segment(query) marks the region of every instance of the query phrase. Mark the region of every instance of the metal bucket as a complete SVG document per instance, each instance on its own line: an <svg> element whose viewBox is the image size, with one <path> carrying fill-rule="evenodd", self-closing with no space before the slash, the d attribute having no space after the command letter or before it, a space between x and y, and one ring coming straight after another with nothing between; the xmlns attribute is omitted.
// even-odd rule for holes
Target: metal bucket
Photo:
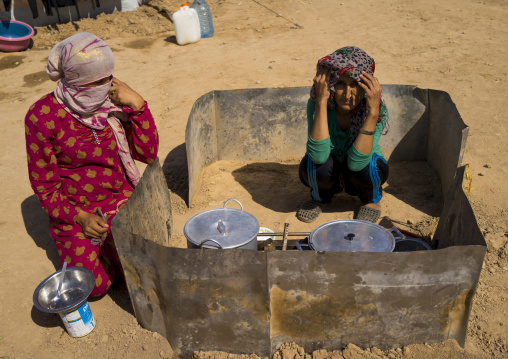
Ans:
<svg viewBox="0 0 508 359"><path fill-rule="evenodd" d="M373 223L365 221L352 219L348 220L336 220L322 224L312 231L309 237L309 246L313 249L319 251L339 251L362 252L391 252L395 247L395 239L393 235L383 227Z"/></svg>
<svg viewBox="0 0 508 359"><path fill-rule="evenodd" d="M243 211L243 206L237 199L229 199L224 204L223 208L214 209L202 212L189 219L184 227L184 234L187 239L188 248L228 249L242 249L257 250L257 237L259 230L259 223L255 217L251 214ZM241 210L225 207L231 201L235 201L240 205Z"/></svg>
<svg viewBox="0 0 508 359"><path fill-rule="evenodd" d="M50 305L57 295L57 290L60 279L61 270L54 273L41 282L35 290L33 296L33 301L36 308L44 312L59 314L69 335L73 337L81 337L90 333L95 328L95 321L87 300L95 285L95 277L91 271L82 267L68 267L64 274L64 279L61 290L61 305L55 308Z"/></svg>

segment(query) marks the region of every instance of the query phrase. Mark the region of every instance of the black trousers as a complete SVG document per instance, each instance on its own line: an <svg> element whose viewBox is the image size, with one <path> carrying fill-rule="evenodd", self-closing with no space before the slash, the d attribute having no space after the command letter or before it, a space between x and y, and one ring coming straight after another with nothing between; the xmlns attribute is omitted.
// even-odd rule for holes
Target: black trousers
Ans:
<svg viewBox="0 0 508 359"><path fill-rule="evenodd" d="M302 183L306 186L311 188L311 195L314 200L321 203L325 203L330 202L335 194L344 191L350 195L359 197L363 204L372 203L378 203L382 197L382 185L386 182L389 172L389 168L388 164L384 158L374 154L371 160L367 166L358 172L350 171L345 160L344 163L339 162L332 154L324 164L315 164L306 154L302 160L299 167L299 176Z"/></svg>

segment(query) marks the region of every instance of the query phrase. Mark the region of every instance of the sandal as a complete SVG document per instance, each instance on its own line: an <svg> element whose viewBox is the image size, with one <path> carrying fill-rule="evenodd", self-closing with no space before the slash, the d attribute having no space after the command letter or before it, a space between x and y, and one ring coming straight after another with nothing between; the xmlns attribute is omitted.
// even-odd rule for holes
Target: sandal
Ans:
<svg viewBox="0 0 508 359"><path fill-rule="evenodd" d="M356 217L356 219L361 220L368 221L376 224L380 217L381 211L370 207L365 206L361 206Z"/></svg>
<svg viewBox="0 0 508 359"><path fill-rule="evenodd" d="M317 219L317 218L322 212L321 205L322 204L313 200L309 200L303 204L301 208L297 211L296 216L300 221L308 223L312 222Z"/></svg>

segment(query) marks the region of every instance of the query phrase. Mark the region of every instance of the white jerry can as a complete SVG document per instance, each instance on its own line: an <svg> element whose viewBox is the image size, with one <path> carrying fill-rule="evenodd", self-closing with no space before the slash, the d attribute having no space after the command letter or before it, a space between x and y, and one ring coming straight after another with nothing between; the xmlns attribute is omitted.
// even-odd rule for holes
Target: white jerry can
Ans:
<svg viewBox="0 0 508 359"><path fill-rule="evenodd" d="M187 3L183 3L180 9L173 14L173 19L177 43L180 45L183 45L191 43L195 43L201 39L201 33L198 15L195 9L189 7Z"/></svg>

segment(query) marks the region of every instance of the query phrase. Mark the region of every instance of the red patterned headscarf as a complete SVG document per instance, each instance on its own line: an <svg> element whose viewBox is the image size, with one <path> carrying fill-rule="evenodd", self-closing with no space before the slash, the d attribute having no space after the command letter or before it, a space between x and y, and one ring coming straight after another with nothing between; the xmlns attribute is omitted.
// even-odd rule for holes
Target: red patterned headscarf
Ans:
<svg viewBox="0 0 508 359"><path fill-rule="evenodd" d="M375 66L375 62L367 53L358 47L349 46L341 48L326 56L318 60L317 67L317 74L322 67L326 67L331 70L329 86L330 92L330 96L328 100L327 107L332 109L336 109L336 103L334 98L335 92L334 86L338 81L340 76L344 74L348 75L358 82L361 82L360 75L363 71L374 76ZM350 145L354 142L367 116L366 101L364 97L353 111L349 133ZM381 97L379 116L378 122L382 122L386 125L388 118L388 112L383 98ZM310 92L311 99L316 100L316 92L314 84Z"/></svg>

